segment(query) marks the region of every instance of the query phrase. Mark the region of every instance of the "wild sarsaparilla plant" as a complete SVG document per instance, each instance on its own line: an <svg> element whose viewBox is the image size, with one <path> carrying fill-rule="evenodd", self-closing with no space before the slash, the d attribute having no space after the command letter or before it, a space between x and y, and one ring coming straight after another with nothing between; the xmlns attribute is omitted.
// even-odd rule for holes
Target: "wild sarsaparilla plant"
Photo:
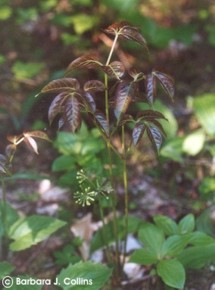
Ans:
<svg viewBox="0 0 215 290"><path fill-rule="evenodd" d="M165 134L162 126L159 120L165 118L163 114L158 111L153 110L153 102L157 94L157 86L162 87L165 93L172 99L174 94L174 86L172 78L164 73L159 71L153 71L148 74L133 68L128 70L125 64L117 59L114 52L117 48L118 42L127 40L135 42L144 47L143 51L147 52L145 39L141 34L138 28L131 25L126 22L115 23L104 29L104 33L113 36L112 45L104 63L97 53L92 53L81 56L71 62L66 71L65 77L49 82L41 91L42 94L53 94L54 98L48 110L48 117L51 124L57 120L59 129L65 129L75 133L80 127L84 116L91 120L99 130L106 144L108 159L109 180L112 188L108 193L110 197L113 216L113 229L115 240L115 269L116 277L121 275L123 266L125 262L127 237L128 233L129 203L128 181L127 174L127 163L132 146L137 146L143 136L146 135L150 141L154 150L158 152ZM123 235L119 235L119 223L117 215L117 193L115 189L115 177L113 173L113 161L116 155L121 159L122 165L122 178L124 186L124 202ZM75 197L78 202L86 205L90 205L98 200L100 195L93 184L94 190L89 190L89 195L87 198L87 191L76 193ZM84 82L79 73L80 78L74 78L76 71L86 69L97 71L100 79L91 79ZM138 111L134 108L137 102L147 102L152 107L148 110ZM114 139L116 135L120 136L121 146L115 146ZM130 141L127 140L127 132L131 132ZM80 179L80 171L78 175ZM101 208L101 216L103 212Z"/></svg>

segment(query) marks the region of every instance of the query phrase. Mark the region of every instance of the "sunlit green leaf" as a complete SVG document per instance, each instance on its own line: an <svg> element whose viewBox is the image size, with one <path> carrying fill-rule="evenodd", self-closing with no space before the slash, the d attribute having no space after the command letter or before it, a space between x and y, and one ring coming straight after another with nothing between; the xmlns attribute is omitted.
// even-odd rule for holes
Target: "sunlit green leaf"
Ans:
<svg viewBox="0 0 215 290"><path fill-rule="evenodd" d="M71 22L73 23L75 32L78 34L82 34L87 31L90 30L98 23L99 19L96 15L89 15L82 13L78 14L75 14L75 15L71 17Z"/></svg>
<svg viewBox="0 0 215 290"><path fill-rule="evenodd" d="M214 127L215 121L215 105L214 107L215 94L211 93L207 93L209 94L205 94L195 97L193 101L193 106L194 112L196 116L200 123L206 131L208 134L215 135L215 125Z"/></svg>
<svg viewBox="0 0 215 290"><path fill-rule="evenodd" d="M27 62L27 63L19 61L16 61L14 65L12 67L12 71L14 74L16 78L21 80L24 79L28 79L32 78L36 76L45 68L44 63L36 62Z"/></svg>
<svg viewBox="0 0 215 290"><path fill-rule="evenodd" d="M171 159L177 162L183 162L183 155L182 146L184 138L182 137L175 137L177 138L167 140L162 147L160 151L160 156L162 156L166 158Z"/></svg>
<svg viewBox="0 0 215 290"><path fill-rule="evenodd" d="M192 133L185 137L183 144L183 152L184 152L192 156L194 156L196 155L203 149L205 140L206 138L205 133L202 131L204 130L199 130L192 132Z"/></svg>
<svg viewBox="0 0 215 290"><path fill-rule="evenodd" d="M14 241L10 244L10 249L13 251L19 251L25 249L42 241L47 238L53 233L66 224L65 222L52 217L45 216L33 215L34 216L29 216L25 218L21 218L16 221L9 229L9 238Z"/></svg>
<svg viewBox="0 0 215 290"><path fill-rule="evenodd" d="M3 21L9 19L12 14L12 10L10 6L1 6L0 9L0 20Z"/></svg>

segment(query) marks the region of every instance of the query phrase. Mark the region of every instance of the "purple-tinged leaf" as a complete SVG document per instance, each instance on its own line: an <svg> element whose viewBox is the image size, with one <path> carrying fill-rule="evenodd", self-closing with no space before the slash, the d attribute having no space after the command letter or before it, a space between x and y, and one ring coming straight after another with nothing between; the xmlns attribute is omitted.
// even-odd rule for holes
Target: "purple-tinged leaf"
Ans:
<svg viewBox="0 0 215 290"><path fill-rule="evenodd" d="M174 82L172 78L168 75L157 71L154 71L153 74L159 81L162 87L168 96L173 100L174 94Z"/></svg>
<svg viewBox="0 0 215 290"><path fill-rule="evenodd" d="M148 76L147 74L146 81L146 98L149 104L152 105L154 100L156 88L156 83L154 77L154 75L153 74L149 74Z"/></svg>
<svg viewBox="0 0 215 290"><path fill-rule="evenodd" d="M50 125L51 125L56 116L60 113L62 113L62 107L63 103L65 100L69 95L68 93L61 93L57 95L52 102L49 108L48 113L48 117Z"/></svg>
<svg viewBox="0 0 215 290"><path fill-rule="evenodd" d="M139 30L137 27L131 26L128 22L124 21L116 23L115 23L111 25L106 29L104 30L106 33L115 35L117 34L122 38L133 40L141 45L146 45L146 42L144 38L139 31Z"/></svg>
<svg viewBox="0 0 215 290"><path fill-rule="evenodd" d="M93 95L88 92L85 92L84 94L85 102L87 105L87 110L88 110L92 113L94 113L96 110L96 105Z"/></svg>
<svg viewBox="0 0 215 290"><path fill-rule="evenodd" d="M84 91L87 92L95 92L104 91L105 88L103 83L101 81L97 80L89 80L91 81L87 81L84 85Z"/></svg>
<svg viewBox="0 0 215 290"><path fill-rule="evenodd" d="M163 127L160 122L155 119L151 119L153 120L148 120L151 124L156 126L162 134L165 138L166 137L166 133L163 128Z"/></svg>
<svg viewBox="0 0 215 290"><path fill-rule="evenodd" d="M136 124L132 132L132 136L133 144L136 146L139 142L143 135L146 128L145 124L143 123L139 123L140 122L136 123Z"/></svg>
<svg viewBox="0 0 215 290"><path fill-rule="evenodd" d="M107 136L109 136L109 125L106 118L105 119L105 115L101 112L98 111L94 114L93 115L95 118L95 120L97 124L100 128L106 135Z"/></svg>
<svg viewBox="0 0 215 290"><path fill-rule="evenodd" d="M63 128L65 124L63 117L61 117L58 121L58 128L59 130Z"/></svg>
<svg viewBox="0 0 215 290"><path fill-rule="evenodd" d="M64 105L64 109L63 116L65 125L68 126L68 127L73 133L80 128L81 124L81 117L80 108L80 104L76 97L74 96L70 96L66 101Z"/></svg>
<svg viewBox="0 0 215 290"><path fill-rule="evenodd" d="M114 78L119 80L124 76L125 72L125 68L122 62L116 61L115 61L111 63L107 66L103 66L102 68L105 73L111 78Z"/></svg>
<svg viewBox="0 0 215 290"><path fill-rule="evenodd" d="M7 174L7 171L4 165L0 163L0 174Z"/></svg>
<svg viewBox="0 0 215 290"><path fill-rule="evenodd" d="M25 144L29 147L29 149L37 154L39 154L38 151L38 147L36 142L33 138L29 136L25 136L24 140Z"/></svg>
<svg viewBox="0 0 215 290"><path fill-rule="evenodd" d="M124 81L119 83L116 91L115 100L115 107L114 112L117 119L118 124L119 123L123 115L124 114L125 114L130 104L134 98L135 88L134 83L130 82L132 83L124 82Z"/></svg>
<svg viewBox="0 0 215 290"><path fill-rule="evenodd" d="M163 114L158 111L152 110L145 110L141 112L140 112L138 116L140 120L143 120L150 121L154 119L163 119L167 120Z"/></svg>
<svg viewBox="0 0 215 290"><path fill-rule="evenodd" d="M96 68L99 66L102 66L102 63L99 62L96 54L86 54L88 55L84 55L80 57L79 57L70 63L67 69L66 74L67 75L73 71L74 69L85 68L91 69Z"/></svg>
<svg viewBox="0 0 215 290"><path fill-rule="evenodd" d="M23 135L25 138L32 137L42 139L46 141L51 142L51 141L48 136L46 132L40 130L36 130L34 131L27 131L23 133Z"/></svg>
<svg viewBox="0 0 215 290"><path fill-rule="evenodd" d="M43 93L47 93L60 92L58 93L65 92L74 92L79 90L80 89L80 85L77 79L73 78L62 78L60 79L54 80L47 84L41 91Z"/></svg>
<svg viewBox="0 0 215 290"><path fill-rule="evenodd" d="M146 125L146 129L147 135L149 139L153 146L153 149L156 151L154 152L158 152L161 146L162 142L162 136L158 128L157 127L147 126Z"/></svg>

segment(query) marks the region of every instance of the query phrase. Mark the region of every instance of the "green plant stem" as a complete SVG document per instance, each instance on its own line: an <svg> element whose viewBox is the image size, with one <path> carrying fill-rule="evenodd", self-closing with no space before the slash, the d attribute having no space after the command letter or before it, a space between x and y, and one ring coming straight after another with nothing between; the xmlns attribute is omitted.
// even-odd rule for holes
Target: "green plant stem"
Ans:
<svg viewBox="0 0 215 290"><path fill-rule="evenodd" d="M113 192L111 200L111 205L113 213L113 220L114 234L116 245L116 267L117 275L121 275L120 257L119 250L119 246L118 225L117 221L116 204L116 196L115 192ZM112 188L114 188L113 172L112 167L113 167L112 156L111 147L111 143L109 139L106 139L107 148L109 161L109 170L110 180ZM104 76L105 94L105 107L106 119L109 125L109 104L108 83L108 76L105 72ZM117 42L118 36L116 33L113 43L108 57L105 65L109 65L113 52Z"/></svg>
<svg viewBox="0 0 215 290"><path fill-rule="evenodd" d="M126 155L125 136L125 128L123 124L122 129L122 147L123 155L124 157L122 161L123 163L123 176L124 194L124 200L125 222L124 226L125 228L125 239L123 253L123 266L125 262L126 251L127 245L128 227L128 211L129 213L128 204L129 199L128 194L128 188L127 169L127 162Z"/></svg>
<svg viewBox="0 0 215 290"><path fill-rule="evenodd" d="M105 252L106 258L109 264L110 262L111 264L111 259L110 255L108 242L105 238L105 230L104 228L105 224L104 213L100 198L99 199L99 211L102 222L102 236L103 242L106 248Z"/></svg>
<svg viewBox="0 0 215 290"><path fill-rule="evenodd" d="M112 46L110 51L109 54L108 58L106 62L106 65L109 65L112 55L116 45L119 35L120 34L116 33Z"/></svg>
<svg viewBox="0 0 215 290"><path fill-rule="evenodd" d="M6 188L4 178L1 179L2 193L2 200L1 209L1 213L3 228L3 235L1 245L1 258L3 258L7 257L7 211L6 194Z"/></svg>

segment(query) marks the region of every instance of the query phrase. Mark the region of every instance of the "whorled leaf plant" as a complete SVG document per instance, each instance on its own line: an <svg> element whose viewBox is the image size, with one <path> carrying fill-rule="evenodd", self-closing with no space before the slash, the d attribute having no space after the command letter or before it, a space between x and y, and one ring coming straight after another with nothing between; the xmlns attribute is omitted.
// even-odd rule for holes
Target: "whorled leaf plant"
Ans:
<svg viewBox="0 0 215 290"><path fill-rule="evenodd" d="M172 99L174 94L174 84L172 78L163 72L153 71L149 74L133 69L128 70L122 61L117 60L111 61L117 42L123 40L129 40L137 43L142 46L146 47L146 42L139 29L123 21L124 22L115 23L104 29L104 33L114 36L110 50L105 63L102 62L96 53L83 55L74 60L69 64L64 77L50 82L41 89L40 94L53 94L54 98L49 108L48 115L50 125L57 118L59 129L67 129L74 133L80 128L84 113L88 116L99 130L107 145L107 149L109 158L110 180L114 189L112 166L112 155L116 154L121 158L123 165L123 179L125 195L125 233L123 254L125 258L126 250L126 243L128 231L128 193L127 166L128 152L131 146L137 146L145 133L152 144L153 149L158 153L165 133L159 119L165 119L164 115L157 111L153 110L153 102L157 95L157 89L158 85L162 88L167 95ZM117 268L119 274L125 261L120 261L119 240L117 230L116 203L117 199L117 193L113 191L113 203L114 229L116 244ZM103 74L103 79L94 79L83 82L73 77L75 71L80 70L87 69L99 71ZM131 110L131 107L137 102L144 102L147 100L152 109L141 111ZM128 146L125 140L125 131L127 125L132 125L131 141ZM115 148L113 141L115 134L120 134L121 138L121 148ZM103 106L98 105L98 95L100 96L99 103L103 102Z"/></svg>

